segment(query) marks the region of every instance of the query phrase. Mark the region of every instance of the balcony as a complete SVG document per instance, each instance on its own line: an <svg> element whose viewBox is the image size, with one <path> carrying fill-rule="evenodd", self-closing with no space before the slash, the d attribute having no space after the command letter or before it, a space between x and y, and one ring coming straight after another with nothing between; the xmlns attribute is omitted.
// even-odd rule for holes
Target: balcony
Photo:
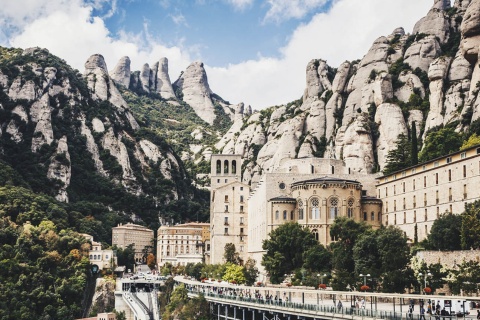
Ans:
<svg viewBox="0 0 480 320"><path fill-rule="evenodd" d="M224 223L225 226L229 226L229 224L227 221L225 222Z"/></svg>
<svg viewBox="0 0 480 320"><path fill-rule="evenodd" d="M229 233L224 233L224 236L229 236Z"/></svg>
<svg viewBox="0 0 480 320"><path fill-rule="evenodd" d="M240 225L244 225L244 222L240 222Z"/></svg>

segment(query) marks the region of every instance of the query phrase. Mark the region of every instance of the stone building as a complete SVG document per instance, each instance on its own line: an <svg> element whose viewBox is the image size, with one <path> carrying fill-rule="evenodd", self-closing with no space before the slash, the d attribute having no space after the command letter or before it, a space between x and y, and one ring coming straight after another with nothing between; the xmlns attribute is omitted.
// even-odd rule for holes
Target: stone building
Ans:
<svg viewBox="0 0 480 320"><path fill-rule="evenodd" d="M85 238L91 242L91 246L89 252L89 260L91 264L98 266L99 270L109 269L117 265L117 258L114 254L113 250L109 249L102 249L101 243L94 241L93 236L86 234L82 234Z"/></svg>
<svg viewBox="0 0 480 320"><path fill-rule="evenodd" d="M204 261L208 262L208 258L210 251L210 240L209 223L188 223L172 226L165 225L160 227L157 234L157 263L159 267L163 266L167 262L173 265L185 265L188 263L200 263Z"/></svg>
<svg viewBox="0 0 480 320"><path fill-rule="evenodd" d="M210 263L215 264L224 262L223 258L225 245L233 242L241 260L246 261L247 257L247 231L248 207L247 200L249 192L249 186L241 182L241 174L242 160L240 155L212 155L211 162L211 200L210 211L211 249Z"/></svg>
<svg viewBox="0 0 480 320"><path fill-rule="evenodd" d="M250 257L256 260L259 270L263 272L260 262L264 253L262 244L272 230L287 222L296 222L310 229L320 243L328 245L332 240L329 234L329 229L336 216L346 216L359 221L365 221L375 227L380 227L382 219L382 201L372 196L375 192L375 176L349 172L342 161L333 159L308 158L283 160L277 168L271 172L265 172L259 182L255 184L250 193L250 187L240 181L240 173L224 166L241 163L241 157L237 155L213 155L211 172L212 186L211 210L212 244L212 263L222 263L225 243L233 243L244 261Z"/></svg>
<svg viewBox="0 0 480 320"><path fill-rule="evenodd" d="M419 242L426 238L434 222L441 214L448 212L459 214L463 212L466 203L470 203L480 198L480 146L477 145L466 150L460 151L387 175L379 177L377 187L377 197L381 198L383 202L384 225L394 225L403 230L409 239L413 241L415 234L415 224L417 228L417 234Z"/></svg>
<svg viewBox="0 0 480 320"><path fill-rule="evenodd" d="M255 212L250 209L248 217L249 256L256 260L261 273L265 272L260 264L264 251L262 247L263 240L267 239L269 233L282 224L288 222L296 222L310 229L320 244L327 245L334 240L330 238L329 229L335 218L339 216L346 216L359 221L365 221L375 227L380 227L382 219L381 200L372 196L375 192L375 176L349 172L342 160L313 158L305 158L303 159L290 159L282 162L281 166L274 171L265 173L252 191L248 200L249 208L255 208Z"/></svg>
<svg viewBox="0 0 480 320"><path fill-rule="evenodd" d="M112 228L112 245L116 245L118 247L123 249L132 243L135 253L135 262L143 262L144 256L144 251L146 247L152 247L153 250L154 242L154 231L142 226L130 223L124 225L120 224L116 227Z"/></svg>

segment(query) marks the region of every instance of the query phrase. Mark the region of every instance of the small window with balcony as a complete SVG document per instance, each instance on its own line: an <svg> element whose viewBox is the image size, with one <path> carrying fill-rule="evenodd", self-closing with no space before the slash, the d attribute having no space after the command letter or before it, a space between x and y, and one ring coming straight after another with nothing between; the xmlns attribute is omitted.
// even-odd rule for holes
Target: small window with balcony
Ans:
<svg viewBox="0 0 480 320"><path fill-rule="evenodd" d="M228 228L224 228L224 235L228 235Z"/></svg>
<svg viewBox="0 0 480 320"><path fill-rule="evenodd" d="M224 217L224 225L227 225L225 226L229 225L228 218L229 217Z"/></svg>

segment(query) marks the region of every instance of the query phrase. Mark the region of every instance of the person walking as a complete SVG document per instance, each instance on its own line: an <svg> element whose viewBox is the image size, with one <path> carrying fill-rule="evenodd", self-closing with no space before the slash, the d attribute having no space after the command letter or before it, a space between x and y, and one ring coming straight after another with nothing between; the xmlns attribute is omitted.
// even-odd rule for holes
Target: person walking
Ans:
<svg viewBox="0 0 480 320"><path fill-rule="evenodd" d="M421 306L420 309L420 316L419 320L426 320L425 317L425 310L423 306Z"/></svg>

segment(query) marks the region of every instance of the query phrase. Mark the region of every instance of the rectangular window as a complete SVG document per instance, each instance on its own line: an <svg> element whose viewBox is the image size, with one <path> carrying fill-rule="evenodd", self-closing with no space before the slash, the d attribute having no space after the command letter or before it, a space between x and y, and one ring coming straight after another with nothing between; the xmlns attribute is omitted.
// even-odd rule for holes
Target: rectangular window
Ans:
<svg viewBox="0 0 480 320"><path fill-rule="evenodd" d="M466 169L466 165L463 165L463 177L465 178L467 176Z"/></svg>
<svg viewBox="0 0 480 320"><path fill-rule="evenodd" d="M460 155L461 159L465 159L466 157L466 152L462 152Z"/></svg>
<svg viewBox="0 0 480 320"><path fill-rule="evenodd" d="M435 173L436 185L438 185L438 173Z"/></svg>
<svg viewBox="0 0 480 320"><path fill-rule="evenodd" d="M303 208L299 208L298 211L298 216L299 216L298 218L299 220L303 220L304 219L303 214L304 216L303 212Z"/></svg>
<svg viewBox="0 0 480 320"><path fill-rule="evenodd" d="M427 214L427 210L425 207L424 214L424 221L427 221L428 215Z"/></svg>
<svg viewBox="0 0 480 320"><path fill-rule="evenodd" d="M447 157L446 159L446 163L448 164L452 162L452 158L451 157Z"/></svg>
<svg viewBox="0 0 480 320"><path fill-rule="evenodd" d="M375 213L373 212L371 212L371 221L374 221L375 219Z"/></svg>
<svg viewBox="0 0 480 320"><path fill-rule="evenodd" d="M367 212L363 212L363 220L366 221L367 221Z"/></svg>
<svg viewBox="0 0 480 320"><path fill-rule="evenodd" d="M228 217L224 217L224 225L229 225L228 221Z"/></svg>
<svg viewBox="0 0 480 320"><path fill-rule="evenodd" d="M440 211L439 207L436 207L436 211L437 219L438 219L440 215Z"/></svg>
<svg viewBox="0 0 480 320"><path fill-rule="evenodd" d="M242 206L244 205L240 206L240 213L244 213L244 206Z"/></svg>
<svg viewBox="0 0 480 320"><path fill-rule="evenodd" d="M394 208L393 208L395 212L396 210L396 200L394 200Z"/></svg>
<svg viewBox="0 0 480 320"><path fill-rule="evenodd" d="M244 201L244 196L242 195L240 195L240 202L243 203Z"/></svg>
<svg viewBox="0 0 480 320"><path fill-rule="evenodd" d="M291 211L290 216L290 220L294 220L294 211Z"/></svg>
<svg viewBox="0 0 480 320"><path fill-rule="evenodd" d="M385 206L385 214L389 213L388 212L388 201L386 201Z"/></svg>
<svg viewBox="0 0 480 320"><path fill-rule="evenodd" d="M403 192L405 192L405 182L403 182Z"/></svg>
<svg viewBox="0 0 480 320"><path fill-rule="evenodd" d="M414 210L414 218L413 216L414 221L412 222L416 223L416 210Z"/></svg>
<svg viewBox="0 0 480 320"><path fill-rule="evenodd" d="M228 195L225 195L225 200L223 201L228 202Z"/></svg>
<svg viewBox="0 0 480 320"><path fill-rule="evenodd" d="M424 193L424 206L427 206L427 195L428 194Z"/></svg>
<svg viewBox="0 0 480 320"><path fill-rule="evenodd" d="M467 199L467 188L466 184L464 184L463 189L463 198L466 199Z"/></svg>
<svg viewBox="0 0 480 320"><path fill-rule="evenodd" d="M424 176L424 189L426 187L427 183L426 176Z"/></svg>
<svg viewBox="0 0 480 320"><path fill-rule="evenodd" d="M449 207L449 211L452 215L453 211L452 204L450 204Z"/></svg>
<svg viewBox="0 0 480 320"><path fill-rule="evenodd" d="M449 188L449 201L452 201L452 188Z"/></svg>
<svg viewBox="0 0 480 320"><path fill-rule="evenodd" d="M403 223L406 224L406 212L404 212Z"/></svg>
<svg viewBox="0 0 480 320"><path fill-rule="evenodd" d="M439 192L440 191L436 190L436 204L439 204Z"/></svg>
<svg viewBox="0 0 480 320"><path fill-rule="evenodd" d="M386 187L385 190L385 196L388 197L388 187Z"/></svg>
<svg viewBox="0 0 480 320"><path fill-rule="evenodd" d="M451 181L451 169L449 169L448 172L448 181Z"/></svg>
<svg viewBox="0 0 480 320"><path fill-rule="evenodd" d="M416 187L415 184L415 179L413 179L413 189L414 191Z"/></svg>
<svg viewBox="0 0 480 320"><path fill-rule="evenodd" d="M393 186L394 190L393 191L394 195L396 195L396 186L395 185Z"/></svg>
<svg viewBox="0 0 480 320"><path fill-rule="evenodd" d="M244 233L244 228L240 228L240 234L243 235Z"/></svg>
<svg viewBox="0 0 480 320"><path fill-rule="evenodd" d="M243 191L243 187L240 187L240 190Z"/></svg>
<svg viewBox="0 0 480 320"><path fill-rule="evenodd" d="M228 235L228 228L224 228L224 234L227 235Z"/></svg>
<svg viewBox="0 0 480 320"><path fill-rule="evenodd" d="M416 208L416 195L414 195L413 198L413 208Z"/></svg>
<svg viewBox="0 0 480 320"><path fill-rule="evenodd" d="M240 246L240 252L243 252L244 250L244 246Z"/></svg>
<svg viewBox="0 0 480 320"><path fill-rule="evenodd" d="M434 163L434 167L438 167L439 165L439 161L435 161Z"/></svg>
<svg viewBox="0 0 480 320"><path fill-rule="evenodd" d="M225 205L225 212L228 212L228 205Z"/></svg>
<svg viewBox="0 0 480 320"><path fill-rule="evenodd" d="M283 220L287 220L287 212L285 209L283 212Z"/></svg>
<svg viewBox="0 0 480 320"><path fill-rule="evenodd" d="M416 168L413 168L411 171L412 174L416 173Z"/></svg>
<svg viewBox="0 0 480 320"><path fill-rule="evenodd" d="M244 217L240 217L240 225L243 225L244 223Z"/></svg>
<svg viewBox="0 0 480 320"><path fill-rule="evenodd" d="M406 207L406 201L404 197L403 199L403 208L405 211Z"/></svg>

